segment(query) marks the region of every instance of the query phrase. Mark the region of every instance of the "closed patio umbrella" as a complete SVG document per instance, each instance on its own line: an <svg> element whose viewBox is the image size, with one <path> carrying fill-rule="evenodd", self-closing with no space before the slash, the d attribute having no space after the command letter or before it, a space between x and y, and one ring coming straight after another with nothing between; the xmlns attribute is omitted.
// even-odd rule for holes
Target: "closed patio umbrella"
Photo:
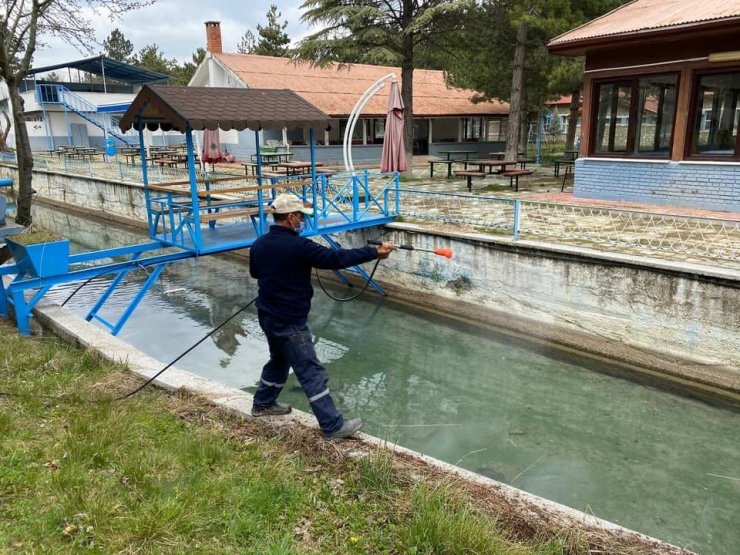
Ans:
<svg viewBox="0 0 740 555"><path fill-rule="evenodd" d="M218 130L212 130L205 128L203 136L203 141L201 157L202 162L215 163L223 160L223 155L220 147L219 132Z"/></svg>
<svg viewBox="0 0 740 555"><path fill-rule="evenodd" d="M403 137L404 115L404 105L397 82L394 80L391 84L389 95L388 109L385 127L383 147L381 161L381 172L387 172L397 171L401 172L407 169L406 157Z"/></svg>

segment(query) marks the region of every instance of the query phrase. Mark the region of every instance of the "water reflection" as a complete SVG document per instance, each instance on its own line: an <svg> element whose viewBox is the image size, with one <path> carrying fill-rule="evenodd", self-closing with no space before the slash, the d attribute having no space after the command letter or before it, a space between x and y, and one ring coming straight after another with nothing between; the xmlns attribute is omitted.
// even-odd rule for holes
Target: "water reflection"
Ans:
<svg viewBox="0 0 740 555"><path fill-rule="evenodd" d="M738 448L740 414L605 373L603 364L419 311L401 307L371 294L351 303L335 303L318 292L310 322L319 354L327 364L335 399L347 415L363 415L371 433L526 490L703 553L731 554L740 543L736 517L740 502L740 456ZM170 265L120 336L166 364L254 297L256 284L247 277L246 263L222 256L211 256ZM268 352L253 309L248 310L177 364L183 368L234 387L254 387ZM79 245L98 247L144 240L137 234L45 211L35 216L50 227L59 226ZM138 271L106 309L113 314L121 311L146 276ZM104 283L92 283L68 305L82 315L89 308ZM308 404L292 376L282 399L307 410Z"/></svg>

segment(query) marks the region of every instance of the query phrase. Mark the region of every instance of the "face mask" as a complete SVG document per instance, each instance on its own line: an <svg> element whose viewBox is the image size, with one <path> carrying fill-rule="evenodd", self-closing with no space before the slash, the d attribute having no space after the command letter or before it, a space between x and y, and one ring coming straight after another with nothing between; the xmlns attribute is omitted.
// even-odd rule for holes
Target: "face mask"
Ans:
<svg viewBox="0 0 740 555"><path fill-rule="evenodd" d="M305 230L305 219L301 219L298 223L298 226L294 228L295 231L300 234L301 233Z"/></svg>

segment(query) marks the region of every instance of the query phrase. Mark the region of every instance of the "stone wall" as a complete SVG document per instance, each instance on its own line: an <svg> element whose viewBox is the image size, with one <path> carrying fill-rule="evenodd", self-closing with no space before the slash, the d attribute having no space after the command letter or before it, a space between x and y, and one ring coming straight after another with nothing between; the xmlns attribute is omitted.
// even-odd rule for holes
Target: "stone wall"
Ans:
<svg viewBox="0 0 740 555"><path fill-rule="evenodd" d="M139 222L143 225L147 219L143 184L117 182L74 176L53 172L33 171L33 187L37 193L37 198L56 204L63 204L77 210L81 210L100 217L106 217L127 223ZM0 165L0 177L8 177L18 181L18 170L14 167Z"/></svg>
<svg viewBox="0 0 740 555"><path fill-rule="evenodd" d="M574 196L584 198L628 201L713 210L740 211L740 164L717 162L679 162L667 161L582 158L576 161Z"/></svg>

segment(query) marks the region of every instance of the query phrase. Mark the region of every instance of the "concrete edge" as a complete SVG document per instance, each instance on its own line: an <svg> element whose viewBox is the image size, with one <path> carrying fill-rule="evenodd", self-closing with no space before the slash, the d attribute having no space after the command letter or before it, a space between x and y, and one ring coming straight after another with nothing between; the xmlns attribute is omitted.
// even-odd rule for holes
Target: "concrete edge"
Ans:
<svg viewBox="0 0 740 555"><path fill-rule="evenodd" d="M564 526L578 525L620 536L635 538L666 554L688 554L692 552L594 516L540 497L382 439L362 433L359 438L367 444L417 459L444 473L457 476L469 482L495 490L514 503L522 503L544 511L555 517ZM95 351L108 361L126 364L133 374L148 380L163 367L161 362L148 355L54 303L39 303L34 312L38 323L65 340ZM207 399L214 404L246 418L250 418L252 394L198 376L173 366L152 383L168 391L184 389ZM311 428L318 428L314 415L295 410L289 416L281 418L284 422L298 424Z"/></svg>
<svg viewBox="0 0 740 555"><path fill-rule="evenodd" d="M740 271L686 262L680 262L620 253L613 253L586 248L560 244L528 240L522 240L514 241L510 238L497 237L479 233L463 233L446 231L432 230L422 225L403 222L393 222L385 225L386 228L448 238L482 244L492 244L514 250L529 250L561 255L566 255L585 262L590 259L595 261L641 268L697 278L708 278L725 282L734 287L740 287Z"/></svg>

